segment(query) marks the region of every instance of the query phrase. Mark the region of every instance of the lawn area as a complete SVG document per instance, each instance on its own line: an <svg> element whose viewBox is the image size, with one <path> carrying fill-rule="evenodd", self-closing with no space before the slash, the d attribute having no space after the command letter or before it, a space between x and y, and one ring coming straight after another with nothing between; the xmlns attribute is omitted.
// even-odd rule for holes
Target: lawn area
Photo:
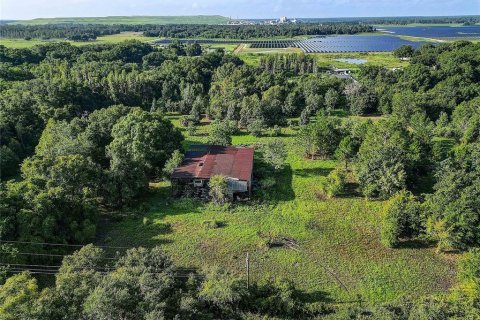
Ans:
<svg viewBox="0 0 480 320"><path fill-rule="evenodd" d="M417 247L413 244L400 249L387 249L380 244L380 219L383 202L367 200L357 194L355 185L351 186L349 193L336 199L321 201L315 195L319 177L326 175L338 164L332 160L305 160L294 138L295 130L284 128L282 138L287 145L289 153L286 167L275 175L275 186L267 190L257 190L253 200L243 203L236 203L229 207L218 207L188 199L175 199L170 196L169 182L152 183L144 204L135 209L136 213L117 222L112 222L102 227L101 234L102 243L113 246L148 246L161 245L179 266L200 269L214 265L221 266L240 276L245 275L245 254L250 253L252 281L262 281L276 276L291 279L304 291L306 300L321 300L344 306L356 300L359 294L365 302L381 302L390 301L404 295L420 296L446 290L454 283L455 261L451 256L435 253L433 248ZM266 243L268 239L280 236L290 238L298 242L298 248L269 248ZM267 136L257 138L244 133L233 137L233 144L256 145L275 138ZM185 131L185 145L205 142L208 124L204 122L195 136L189 136ZM211 229L204 225L209 221L220 221L220 227ZM178 126L178 116L172 116L173 123Z"/></svg>
<svg viewBox="0 0 480 320"><path fill-rule="evenodd" d="M56 39L49 40L33 39L29 40L21 39L16 39L4 38L0 39L0 45L13 48L29 48L35 45L51 43L52 42L60 42L58 41L68 42L74 45L80 46L92 44L119 43L128 40L139 40L144 42L154 40L160 38L152 37L146 37L140 32L122 32L122 33L98 37L96 41L80 42L69 41Z"/></svg>
<svg viewBox="0 0 480 320"><path fill-rule="evenodd" d="M354 64L341 61L337 61L336 59L357 59L368 60L364 65L369 65L382 66L388 68L400 68L405 67L409 64L408 61L403 61L393 56L392 52L377 52L375 53L317 53L313 54L317 57L318 66L323 67L327 67L332 66L338 68L343 68L358 69L359 65Z"/></svg>

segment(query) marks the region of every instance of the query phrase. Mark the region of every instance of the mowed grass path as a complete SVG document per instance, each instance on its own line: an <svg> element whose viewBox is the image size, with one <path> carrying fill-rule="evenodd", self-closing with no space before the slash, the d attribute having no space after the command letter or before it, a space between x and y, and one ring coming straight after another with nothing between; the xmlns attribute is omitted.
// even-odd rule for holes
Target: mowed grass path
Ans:
<svg viewBox="0 0 480 320"><path fill-rule="evenodd" d="M379 242L382 201L369 201L361 197L350 195L326 201L317 200L315 192L319 177L325 175L338 164L334 161L307 160L302 157L294 138L294 131L285 129L283 139L287 143L289 152L287 167L275 175L276 185L269 190L259 191L251 202L237 203L230 208L220 207L187 199L171 199L169 184L165 182L153 184L144 209L139 209L137 214L108 226L104 236L108 245L137 246L149 246L160 245L173 259L178 266L202 269L214 265L221 266L240 276L245 276L245 254L249 251L251 262L251 279L256 282L275 277L292 279L305 293L305 300L321 300L344 304L356 300L359 294L366 302L383 302L392 300L404 295L418 296L446 290L452 285L455 272L453 261L429 248L386 249ZM298 249L281 248L268 248L264 242L270 236L284 236L298 241ZM233 137L233 144L258 144L274 138L268 137L256 138L246 134ZM186 134L185 144L205 142L207 126L202 126L198 136L190 137ZM203 223L208 220L215 220L223 223L222 227L214 229L206 228ZM143 224L144 216L152 219L153 224Z"/></svg>

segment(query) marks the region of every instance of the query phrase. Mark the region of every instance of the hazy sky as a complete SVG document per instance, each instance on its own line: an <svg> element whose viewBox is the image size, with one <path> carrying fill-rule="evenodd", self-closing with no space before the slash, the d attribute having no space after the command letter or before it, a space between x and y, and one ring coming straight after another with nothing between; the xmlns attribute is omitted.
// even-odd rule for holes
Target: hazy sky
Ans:
<svg viewBox="0 0 480 320"><path fill-rule="evenodd" d="M0 19L28 19L40 17L108 16L115 15L193 15L202 14L207 15L216 14L238 18L269 18L281 16L294 17L341 17L364 16L439 15L480 15L480 0L242 0L84 0L0 0Z"/></svg>

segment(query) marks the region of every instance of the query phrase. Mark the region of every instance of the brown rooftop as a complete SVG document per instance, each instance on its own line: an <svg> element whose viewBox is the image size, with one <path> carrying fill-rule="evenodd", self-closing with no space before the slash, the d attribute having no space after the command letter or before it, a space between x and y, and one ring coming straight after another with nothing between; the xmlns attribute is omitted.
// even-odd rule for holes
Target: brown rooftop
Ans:
<svg viewBox="0 0 480 320"><path fill-rule="evenodd" d="M228 147L213 145L192 145L185 155L183 162L174 171L171 177L173 179L208 179L215 175L221 175L246 181L250 181L252 174L254 149L241 147Z"/></svg>

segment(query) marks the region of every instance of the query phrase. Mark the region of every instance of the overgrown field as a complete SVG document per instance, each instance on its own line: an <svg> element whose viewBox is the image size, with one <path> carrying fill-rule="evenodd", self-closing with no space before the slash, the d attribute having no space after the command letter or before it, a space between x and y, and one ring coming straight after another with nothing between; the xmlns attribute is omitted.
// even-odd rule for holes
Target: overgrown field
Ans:
<svg viewBox="0 0 480 320"><path fill-rule="evenodd" d="M253 200L243 203L236 203L229 207L219 207L187 199L172 199L168 182L152 183L150 194L146 195L147 201L131 215L118 222L111 222L103 228L101 237L106 244L113 246L148 246L161 245L179 266L201 268L216 265L221 266L238 275L245 275L245 256L249 251L251 262L251 280L260 282L271 277L291 278L305 293L305 300L321 300L343 305L358 301L359 297L365 302L385 302L407 295L419 296L447 290L453 284L455 272L453 257L435 253L433 248L417 247L413 244L399 249L386 249L380 242L380 219L383 202L367 200L357 194L355 184L350 185L349 192L338 198L321 201L315 196L319 177L326 175L338 164L332 160L312 160L304 159L295 141L295 130L284 128L281 137L287 145L289 153L286 167L275 175L275 185L270 188L256 191ZM233 144L258 145L273 138L267 133L259 139L243 133L233 137ZM186 145L205 142L208 124L204 123L195 136L189 136L185 131ZM269 240L285 238L295 242L299 246L268 246ZM173 117L174 123L178 126L178 117ZM257 151L256 159L261 159Z"/></svg>

